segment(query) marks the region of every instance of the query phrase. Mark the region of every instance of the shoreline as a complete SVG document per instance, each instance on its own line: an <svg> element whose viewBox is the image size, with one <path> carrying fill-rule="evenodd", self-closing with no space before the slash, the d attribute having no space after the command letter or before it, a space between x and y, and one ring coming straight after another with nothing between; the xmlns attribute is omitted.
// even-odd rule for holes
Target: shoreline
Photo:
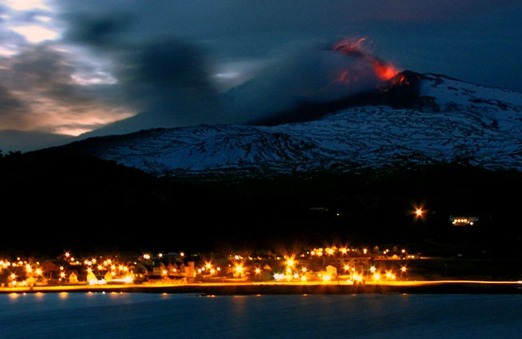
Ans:
<svg viewBox="0 0 522 339"><path fill-rule="evenodd" d="M21 287L6 287L0 288L0 294L33 293L101 292L110 293L156 293L177 294L181 293L188 294L215 295L281 295L302 294L306 295L351 294L363 294L367 293L388 294L404 293L411 294L522 294L522 281L506 281L502 282L492 281L452 281L420 281L388 283L349 284L332 282L328 283L222 283L167 284L139 284L73 285Z"/></svg>

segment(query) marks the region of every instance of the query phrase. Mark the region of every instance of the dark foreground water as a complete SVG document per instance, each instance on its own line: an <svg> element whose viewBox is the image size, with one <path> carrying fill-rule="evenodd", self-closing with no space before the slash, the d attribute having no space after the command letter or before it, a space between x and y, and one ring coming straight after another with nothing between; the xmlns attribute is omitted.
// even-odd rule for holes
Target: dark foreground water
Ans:
<svg viewBox="0 0 522 339"><path fill-rule="evenodd" d="M10 294L0 295L0 338L220 338L522 338L522 295L418 294L295 295L202 296L195 294L101 293L82 293Z"/></svg>

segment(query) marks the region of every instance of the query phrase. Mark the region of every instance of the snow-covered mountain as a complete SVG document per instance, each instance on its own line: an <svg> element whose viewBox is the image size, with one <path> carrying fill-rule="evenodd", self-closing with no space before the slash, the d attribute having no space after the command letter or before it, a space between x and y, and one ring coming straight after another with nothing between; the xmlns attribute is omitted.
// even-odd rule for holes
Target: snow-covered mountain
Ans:
<svg viewBox="0 0 522 339"><path fill-rule="evenodd" d="M522 170L522 93L468 83L442 75L404 71L375 90L324 104L303 105L280 116L287 117L281 121L261 122L257 125L208 125L163 129L154 129L123 135L91 138L66 145L67 149L109 160L159 176L213 176L229 173L248 176L315 172L325 170L341 172L357 171L367 168L382 169L438 163L464 163L491 170L507 169Z"/></svg>

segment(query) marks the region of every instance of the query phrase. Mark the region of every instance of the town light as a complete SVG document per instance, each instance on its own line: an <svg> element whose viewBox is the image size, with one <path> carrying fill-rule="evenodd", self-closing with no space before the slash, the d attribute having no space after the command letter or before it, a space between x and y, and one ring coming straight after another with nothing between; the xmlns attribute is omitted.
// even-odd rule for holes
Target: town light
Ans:
<svg viewBox="0 0 522 339"><path fill-rule="evenodd" d="M414 206L414 209L412 213L413 214L415 219L424 219L427 213L427 210L422 205L420 206Z"/></svg>

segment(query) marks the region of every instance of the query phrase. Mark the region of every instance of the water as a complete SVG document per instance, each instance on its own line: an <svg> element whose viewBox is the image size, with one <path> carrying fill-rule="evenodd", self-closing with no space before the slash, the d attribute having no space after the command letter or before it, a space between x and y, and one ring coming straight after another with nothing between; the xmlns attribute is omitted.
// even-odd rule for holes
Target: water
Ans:
<svg viewBox="0 0 522 339"><path fill-rule="evenodd" d="M120 293L75 293L50 293L8 294L0 295L0 338L110 338L114 339L123 338L424 338L522 338L522 295L416 294L295 295L202 296L195 294Z"/></svg>

